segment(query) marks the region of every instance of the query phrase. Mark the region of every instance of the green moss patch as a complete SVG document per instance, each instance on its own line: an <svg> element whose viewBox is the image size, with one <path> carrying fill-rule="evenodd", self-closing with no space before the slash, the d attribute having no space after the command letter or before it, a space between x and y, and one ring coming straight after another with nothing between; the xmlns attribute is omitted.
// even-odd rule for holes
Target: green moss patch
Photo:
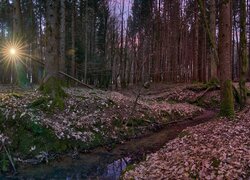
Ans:
<svg viewBox="0 0 250 180"><path fill-rule="evenodd" d="M10 138L11 142L9 146L10 151L17 155L19 155L24 158L32 157L38 154L43 151L46 152L51 152L51 151L59 153L66 151L68 147L70 147L69 143L63 140L58 139L52 130L49 128L44 127L38 123L34 121L32 121L28 115L26 115L19 119L9 119L5 120L1 117L0 128L1 132L2 132Z"/></svg>
<svg viewBox="0 0 250 180"><path fill-rule="evenodd" d="M221 102L220 115L223 116L230 118L233 118L235 114L234 109L234 99L233 95L232 84L231 80L227 80L227 82L226 80L222 86L223 89L222 90L223 94L221 95L223 96L221 100Z"/></svg>
<svg viewBox="0 0 250 180"><path fill-rule="evenodd" d="M40 89L40 91L46 95L49 95L53 102L52 103L52 107L57 107L61 109L65 108L64 107L64 98L68 96L67 95L62 88L63 86L63 85L60 79L53 77L51 77L43 84L41 86L39 89Z"/></svg>

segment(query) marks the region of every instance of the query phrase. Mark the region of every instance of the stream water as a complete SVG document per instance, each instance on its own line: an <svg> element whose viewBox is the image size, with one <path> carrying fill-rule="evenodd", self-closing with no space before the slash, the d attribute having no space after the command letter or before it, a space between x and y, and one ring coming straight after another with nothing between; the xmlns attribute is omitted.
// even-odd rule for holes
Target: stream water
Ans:
<svg viewBox="0 0 250 180"><path fill-rule="evenodd" d="M118 145L112 150L108 150L104 148L98 148L94 150L90 153L81 154L75 159L68 157L61 158L60 160L51 162L47 164L37 165L33 166L21 167L18 170L19 173L14 177L7 177L0 174L0 179L5 179L9 178L14 179L57 179L68 180L93 179L101 179L114 180L119 179L122 172L128 165L144 158L148 153L153 152L157 150L163 146L168 141L177 137L181 131L187 127L196 125L210 120L217 114L211 111L206 111L201 115L193 119L178 123L169 125L162 130L151 135L143 138L134 139L128 142Z"/></svg>

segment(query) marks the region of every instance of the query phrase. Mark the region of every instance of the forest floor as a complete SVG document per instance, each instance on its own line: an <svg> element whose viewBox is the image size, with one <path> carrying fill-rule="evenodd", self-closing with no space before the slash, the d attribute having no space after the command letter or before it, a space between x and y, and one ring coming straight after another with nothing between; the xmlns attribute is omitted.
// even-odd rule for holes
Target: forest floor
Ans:
<svg viewBox="0 0 250 180"><path fill-rule="evenodd" d="M101 146L112 149L116 143L121 143L128 140L145 136L158 130L169 124L179 121L191 120L195 117L204 113L207 109L216 111L219 107L219 89L209 90L205 85L181 85L154 84L148 89L143 89L139 86L120 92L96 90L91 90L80 88L65 88L67 95L63 106L56 106L50 98L34 90L25 90L15 89L15 93L10 93L10 87L6 86L0 86L0 118L1 122L0 127L0 138L2 143L1 150L1 170L6 171L11 168L11 163L12 159L16 164L35 164L52 160L57 158L62 154L68 153L73 158L77 153L89 151L94 148ZM247 172L247 164L249 167L249 122L246 117L248 112L237 115L237 121L231 122L219 118L212 122L183 130L183 137L175 139L168 144L160 151L148 156L147 161L141 163L132 171L127 172L124 177L126 179L133 177L143 177L148 171L152 176L157 175L179 177L188 173L189 177L203 177L203 175L217 175L234 167L229 162L229 166L223 166L225 160L220 158L226 157L226 165L228 164L228 153L230 155L229 161L233 163L240 164L240 170L238 174L233 171L237 177L242 176ZM210 167L200 170L204 163L201 159L205 160L205 168L212 162L216 164L214 168ZM214 142L218 143L219 148L225 148L218 150L212 146ZM238 149L235 157L231 155L234 147ZM138 103L134 102L140 91ZM230 140L231 143L226 144L225 139ZM234 146L227 152L225 149L229 147ZM202 154L197 153L200 151L206 155L202 158ZM215 153L206 153L211 151L215 150ZM241 160L235 161L240 156ZM164 165L162 170L160 164ZM190 158L190 162L185 159ZM225 132L229 131L227 136ZM166 149L172 146L172 149ZM242 135L238 134L243 131ZM11 157L7 156L11 153ZM234 130L236 126L238 129ZM184 163L185 167L181 165Z"/></svg>
<svg viewBox="0 0 250 180"><path fill-rule="evenodd" d="M219 118L214 121L188 128L182 131L183 136L177 138L171 141L158 151L147 156L146 160L132 167L130 171L126 172L122 179L164 179L164 177L171 179L246 179L250 179L250 119L249 121L250 114L248 110L246 113L239 113L235 121Z"/></svg>
<svg viewBox="0 0 250 180"><path fill-rule="evenodd" d="M183 130L180 136L169 142L157 152L150 154L149 153L143 162L130 166L124 174L122 179L163 179L167 177L169 179L236 179L250 179L250 105L249 103L245 109L236 113L236 116L233 120L219 117L214 118L214 120L193 127L189 127ZM204 97L206 100L213 93L212 99L218 99L219 91L214 91ZM208 106L206 104L202 99L202 105ZM186 92L184 96L186 100L185 95L191 95Z"/></svg>

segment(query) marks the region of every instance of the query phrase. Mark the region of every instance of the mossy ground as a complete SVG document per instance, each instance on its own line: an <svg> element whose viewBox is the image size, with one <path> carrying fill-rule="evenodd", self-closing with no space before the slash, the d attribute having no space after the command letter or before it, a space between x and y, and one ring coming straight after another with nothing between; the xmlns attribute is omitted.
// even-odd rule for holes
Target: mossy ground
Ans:
<svg viewBox="0 0 250 180"><path fill-rule="evenodd" d="M114 120L111 126L106 126L101 123L95 123L91 129L87 129L83 128L82 132L90 130L93 134L90 140L86 142L82 142L81 140L63 139L59 139L51 128L45 126L34 120L27 114L21 116L21 113L17 114L15 119L6 119L0 112L0 131L10 139L10 144L6 144L6 146L13 157L17 157L23 159L32 159L40 153L45 152L49 154L64 154L72 151L76 149L79 151L83 151L90 150L99 146L108 146L112 148L120 141L128 139L137 135L141 133L140 127L143 126L148 125L148 122L140 119L131 119L127 125L124 124L122 120ZM0 167L2 171L6 171L11 168L10 163L5 152L3 150L0 154ZM46 108L46 104L49 100L49 98L42 97L30 104L30 107L35 108ZM112 138L112 132L115 132L117 134L117 138Z"/></svg>
<svg viewBox="0 0 250 180"><path fill-rule="evenodd" d="M44 94L49 96L52 100L52 107L57 107L61 109L65 108L64 107L64 98L68 96L67 95L63 89L62 87L65 85L62 80L59 79L54 77L51 77L44 83L40 86L39 90Z"/></svg>
<svg viewBox="0 0 250 180"><path fill-rule="evenodd" d="M27 158L32 157L38 154L43 151L48 152L52 151L55 152L60 153L66 150L67 150L68 146L69 146L68 142L61 140L58 139L50 128L48 128L44 127L37 122L31 120L29 116L27 115L26 115L19 119L1 119L0 128L1 132L8 136L10 138L11 144L8 146L11 152L15 154L21 155L23 158ZM32 149L31 151L32 147L34 147L33 150Z"/></svg>
<svg viewBox="0 0 250 180"><path fill-rule="evenodd" d="M223 83L225 84L222 84L222 86L223 90L222 88L223 93L221 94L222 98L221 100L220 115L223 116L231 118L233 118L235 114L234 109L234 100L233 93L232 84L231 80L228 80Z"/></svg>

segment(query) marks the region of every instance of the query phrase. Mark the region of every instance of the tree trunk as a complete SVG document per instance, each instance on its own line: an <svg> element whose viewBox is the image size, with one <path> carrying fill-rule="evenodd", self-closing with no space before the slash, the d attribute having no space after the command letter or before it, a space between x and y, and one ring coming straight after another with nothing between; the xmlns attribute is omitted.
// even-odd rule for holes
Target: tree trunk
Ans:
<svg viewBox="0 0 250 180"><path fill-rule="evenodd" d="M65 0L60 0L60 60L59 67L60 71L65 72Z"/></svg>
<svg viewBox="0 0 250 180"><path fill-rule="evenodd" d="M84 68L84 82L87 83L87 74L88 66L87 68L88 58L88 25L87 27L88 23L88 0L85 0L85 4L86 2L85 7L85 53Z"/></svg>
<svg viewBox="0 0 250 180"><path fill-rule="evenodd" d="M75 57L75 0L73 0L72 3L72 7L71 22L71 42L72 40L71 45L71 53L72 51L71 58L71 76L74 77L76 76Z"/></svg>
<svg viewBox="0 0 250 180"><path fill-rule="evenodd" d="M59 42L58 37L59 33L58 18L58 12L59 0L47 0L46 3L46 51L45 56L46 60L45 65L45 71L46 75L40 88L40 90L46 94L48 94L55 100L56 106L59 102L61 106L61 98L65 96L65 94L61 87L61 84L59 78Z"/></svg>
<svg viewBox="0 0 250 180"><path fill-rule="evenodd" d="M14 38L18 38L16 37L20 38L22 34L22 18L21 11L20 0L14 0L14 10L13 25L13 32Z"/></svg>
<svg viewBox="0 0 250 180"><path fill-rule="evenodd" d="M231 20L230 15L231 17L231 10L230 12L231 5L230 1L225 1L227 2L222 2L220 9L219 40L219 50L220 72L221 94L221 104L220 113L222 116L229 117L233 117L234 115L234 105L233 96L231 76L231 30L232 32Z"/></svg>
<svg viewBox="0 0 250 180"><path fill-rule="evenodd" d="M211 40L214 45L216 45L216 5L215 0L210 0L210 28L211 36ZM215 53L215 49L210 44L209 54L211 73L211 79L216 79L218 78L217 73L217 67Z"/></svg>
<svg viewBox="0 0 250 180"><path fill-rule="evenodd" d="M194 81L198 81L198 73L199 67L198 63L199 64L198 60L199 50L199 27L198 10L198 2L196 2L195 5L195 20L194 24L195 22L194 29L194 52L193 69L193 79Z"/></svg>
<svg viewBox="0 0 250 180"><path fill-rule="evenodd" d="M240 103L242 109L245 105L247 97L247 89L245 83L246 83L248 68L247 48L246 29L246 4L245 0L241 0L240 3L240 9L241 7L240 16L240 55L239 55L241 63L240 76L239 86L240 88Z"/></svg>

